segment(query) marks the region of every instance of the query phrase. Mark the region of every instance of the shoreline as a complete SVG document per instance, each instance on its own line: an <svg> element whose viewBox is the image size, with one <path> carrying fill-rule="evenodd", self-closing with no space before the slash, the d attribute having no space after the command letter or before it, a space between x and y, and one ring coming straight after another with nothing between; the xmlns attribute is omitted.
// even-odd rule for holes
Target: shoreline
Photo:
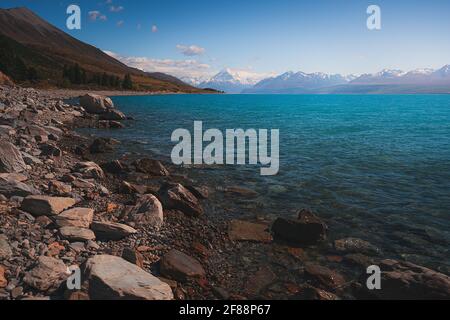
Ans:
<svg viewBox="0 0 450 320"><path fill-rule="evenodd" d="M377 248L362 240L349 238L333 243L326 241L326 224L309 211L299 208L299 220L280 219L276 221L254 220L231 220L222 217L223 208L220 203L214 203L214 193L225 192L231 201L252 196L251 191L233 185L221 190L210 186L196 185L189 177L189 169L182 170L171 165L140 156L136 159L126 155L117 160L112 156L117 143L111 139L82 136L73 130L85 127L120 130L121 120L116 117L99 121L102 116L91 114L81 107L64 103L63 99L73 98L89 92L82 90L41 90L0 87L0 116L2 140L14 146L10 156L11 161L0 160L9 172L0 178L0 194L8 192L0 201L1 242L0 277L0 299L94 299L103 294L83 272L83 289L74 291L65 290L58 266L83 265L99 256L121 257L140 270L131 268L131 273L141 270L160 279L165 285L167 298L186 299L309 299L313 300L415 298L420 293L408 290L409 285L417 285L431 297L450 298L450 278L437 272L400 261L384 260ZM384 275L383 280L401 287L395 292L369 292L362 278L368 266L375 263L394 273ZM36 213L24 204L29 196L38 193L51 197L71 198L70 204L54 206L65 208L59 212ZM77 214L61 219L69 208L89 208L94 211L89 224ZM42 269L50 264L53 277L42 279ZM279 236L284 233L294 234L287 241ZM402 284L394 282L399 278L407 282ZM112 92L93 92L110 96ZM53 260L41 262L43 256ZM410 280L410 271L417 276ZM442 283L430 283L430 278ZM127 92L114 92L123 95Z"/></svg>

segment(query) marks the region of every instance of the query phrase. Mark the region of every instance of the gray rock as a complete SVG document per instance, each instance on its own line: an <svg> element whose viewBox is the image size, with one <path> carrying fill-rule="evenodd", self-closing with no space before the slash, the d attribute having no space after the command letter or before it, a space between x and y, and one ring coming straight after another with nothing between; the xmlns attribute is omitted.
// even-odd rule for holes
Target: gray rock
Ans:
<svg viewBox="0 0 450 320"><path fill-rule="evenodd" d="M96 300L173 300L173 294L170 286L138 267L118 257L106 255L99 255L88 259L83 269L83 279L87 279L89 287L89 295L91 299Z"/></svg>
<svg viewBox="0 0 450 320"><path fill-rule="evenodd" d="M19 196L21 197L25 197L31 195L38 195L40 194L39 190L38 190L33 187L26 184L25 183L13 180L9 180L0 178L0 193L8 197Z"/></svg>
<svg viewBox="0 0 450 320"><path fill-rule="evenodd" d="M107 120L118 121L125 120L126 118L126 117L121 111L114 109L107 109L106 112L100 115L100 120Z"/></svg>
<svg viewBox="0 0 450 320"><path fill-rule="evenodd" d="M136 161L134 164L135 167L138 172L149 174L155 176L168 176L169 172L160 161L155 160L147 158L143 158Z"/></svg>
<svg viewBox="0 0 450 320"><path fill-rule="evenodd" d="M335 240L334 245L336 250L341 253L360 253L370 255L376 255L380 253L379 249L370 243L361 239L355 238L344 238L346 239Z"/></svg>
<svg viewBox="0 0 450 320"><path fill-rule="evenodd" d="M114 108L114 104L110 98L94 94L86 94L80 98L80 104L86 111L87 112L93 114L101 114L106 113L108 109Z"/></svg>
<svg viewBox="0 0 450 320"><path fill-rule="evenodd" d="M1 138L0 143L0 173L19 173L25 171L27 167L25 163L19 150L15 146L10 143L6 141L1 141Z"/></svg>
<svg viewBox="0 0 450 320"><path fill-rule="evenodd" d="M90 240L95 240L96 237L93 231L89 229L76 227L64 227L60 228L59 232L62 238L71 242L86 242Z"/></svg>
<svg viewBox="0 0 450 320"><path fill-rule="evenodd" d="M34 216L52 216L60 214L63 211L75 205L76 200L72 198L62 197L38 196L29 196L24 199L21 205L21 210L30 213Z"/></svg>
<svg viewBox="0 0 450 320"><path fill-rule="evenodd" d="M154 195L148 194L141 197L138 201L135 207L130 211L129 215L129 219L134 222L140 224L149 224L157 228L161 227L164 221L163 210L162 204L160 202Z"/></svg>
<svg viewBox="0 0 450 320"><path fill-rule="evenodd" d="M110 222L92 222L91 228L94 232L98 240L105 241L117 241L127 237L133 234L137 233L137 230L129 226L123 224Z"/></svg>
<svg viewBox="0 0 450 320"><path fill-rule="evenodd" d="M11 248L6 237L7 236L0 235L0 261L9 259L12 255L13 253Z"/></svg>
<svg viewBox="0 0 450 320"><path fill-rule="evenodd" d="M104 171L94 162L81 162L76 164L74 168L75 172L82 173L83 177L89 179L89 178L98 179L103 179L105 178Z"/></svg>
<svg viewBox="0 0 450 320"><path fill-rule="evenodd" d="M39 257L37 266L26 274L23 280L26 284L38 290L45 292L50 293L54 291L67 279L68 275L67 268L65 264L60 260L50 257L43 256Z"/></svg>

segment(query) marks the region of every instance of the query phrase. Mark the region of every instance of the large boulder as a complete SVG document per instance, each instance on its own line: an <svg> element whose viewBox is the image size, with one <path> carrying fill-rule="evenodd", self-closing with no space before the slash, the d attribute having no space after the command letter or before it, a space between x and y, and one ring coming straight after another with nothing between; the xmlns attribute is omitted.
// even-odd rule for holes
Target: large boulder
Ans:
<svg viewBox="0 0 450 320"><path fill-rule="evenodd" d="M133 234L137 233L137 230L129 226L123 224L111 222L92 222L91 228L94 232L97 238L102 241L116 241L121 240Z"/></svg>
<svg viewBox="0 0 450 320"><path fill-rule="evenodd" d="M55 290L67 279L68 275L68 270L65 264L60 260L51 257L41 256L38 260L37 264L32 270L27 273L23 279L24 283L35 289L49 293Z"/></svg>
<svg viewBox="0 0 450 320"><path fill-rule="evenodd" d="M23 159L20 151L12 144L6 141L0 141L0 173L17 173L25 171L27 167Z"/></svg>
<svg viewBox="0 0 450 320"><path fill-rule="evenodd" d="M125 120L126 118L125 114L120 111L116 109L108 109L106 112L100 115L100 120L104 120L117 121Z"/></svg>
<svg viewBox="0 0 450 320"><path fill-rule="evenodd" d="M300 245L313 245L326 239L327 225L322 221L309 210L301 210L297 220L283 218L281 217L276 220L273 225L272 228L275 238L295 244Z"/></svg>
<svg viewBox="0 0 450 320"><path fill-rule="evenodd" d="M381 290L371 290L368 294L378 299L387 300L421 300L425 299L440 300L450 300L450 277L446 275L424 267L407 262L392 260L382 260L379 265L382 272L381 277ZM362 284L365 288L368 275L364 274L361 278L364 280Z"/></svg>
<svg viewBox="0 0 450 320"><path fill-rule="evenodd" d="M193 195L190 191L180 184L165 184L159 191L159 195L161 200L163 204L166 209L174 209L179 210L189 216L193 216L197 217L202 215L204 212L199 200Z"/></svg>
<svg viewBox="0 0 450 320"><path fill-rule="evenodd" d="M162 204L160 202L155 196L151 194L147 194L142 196L138 201L134 208L130 211L129 216L129 220L139 224L151 225L158 228L161 227L164 221L163 210Z"/></svg>
<svg viewBox="0 0 450 320"><path fill-rule="evenodd" d="M21 205L21 210L29 213L35 216L54 216L59 214L63 211L75 205L76 200L72 198L62 197L38 196L27 196L23 201Z"/></svg>
<svg viewBox="0 0 450 320"><path fill-rule="evenodd" d="M172 250L164 255L161 260L160 265L161 272L164 276L183 282L194 279L204 278L206 274L201 264L195 259L177 250Z"/></svg>
<svg viewBox="0 0 450 320"><path fill-rule="evenodd" d="M101 114L105 113L110 109L114 108L114 104L110 98L94 94L87 94L81 97L80 98L80 104L86 111L87 112L93 114Z"/></svg>
<svg viewBox="0 0 450 320"><path fill-rule="evenodd" d="M154 276L135 265L126 261L122 258L108 255L97 255L87 260L83 268L83 279L87 279L90 298L94 300L173 300L173 294L169 285L163 282Z"/></svg>

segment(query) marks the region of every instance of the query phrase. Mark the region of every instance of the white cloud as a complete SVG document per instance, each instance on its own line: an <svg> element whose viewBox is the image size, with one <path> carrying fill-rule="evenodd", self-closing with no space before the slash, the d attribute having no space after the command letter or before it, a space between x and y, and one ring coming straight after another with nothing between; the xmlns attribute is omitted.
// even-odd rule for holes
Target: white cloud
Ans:
<svg viewBox="0 0 450 320"><path fill-rule="evenodd" d="M193 59L182 60L162 59L155 59L147 57L128 57L120 55L110 51L103 51L107 54L129 66L148 72L160 72L172 75L181 78L191 77L206 78L210 77L213 73L210 66Z"/></svg>
<svg viewBox="0 0 450 320"><path fill-rule="evenodd" d="M99 11L91 11L89 12L88 13L89 19L92 21L96 21L98 19L102 21L106 21L107 19L106 15L101 14L101 12Z"/></svg>
<svg viewBox="0 0 450 320"><path fill-rule="evenodd" d="M176 47L183 55L188 56L195 56L204 54L206 50L204 48L194 45L187 46L178 44Z"/></svg>
<svg viewBox="0 0 450 320"><path fill-rule="evenodd" d="M121 20L117 22L117 26L120 27L122 27L124 23L124 22L125 21Z"/></svg>
<svg viewBox="0 0 450 320"><path fill-rule="evenodd" d="M111 12L119 12L124 10L124 7L122 6L116 6L112 5L112 7L111 5L109 9L110 11Z"/></svg>
<svg viewBox="0 0 450 320"><path fill-rule="evenodd" d="M158 27L155 25L153 25L151 31L154 33L158 32Z"/></svg>

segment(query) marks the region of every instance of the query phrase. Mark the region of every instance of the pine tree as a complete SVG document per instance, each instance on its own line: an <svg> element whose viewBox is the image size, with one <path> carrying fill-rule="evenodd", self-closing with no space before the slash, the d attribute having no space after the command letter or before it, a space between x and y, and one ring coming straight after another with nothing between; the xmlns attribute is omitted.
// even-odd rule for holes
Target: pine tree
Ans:
<svg viewBox="0 0 450 320"><path fill-rule="evenodd" d="M128 90L129 90L133 89L133 85L132 81L131 76L130 74L126 74L123 81L122 85L123 89Z"/></svg>

